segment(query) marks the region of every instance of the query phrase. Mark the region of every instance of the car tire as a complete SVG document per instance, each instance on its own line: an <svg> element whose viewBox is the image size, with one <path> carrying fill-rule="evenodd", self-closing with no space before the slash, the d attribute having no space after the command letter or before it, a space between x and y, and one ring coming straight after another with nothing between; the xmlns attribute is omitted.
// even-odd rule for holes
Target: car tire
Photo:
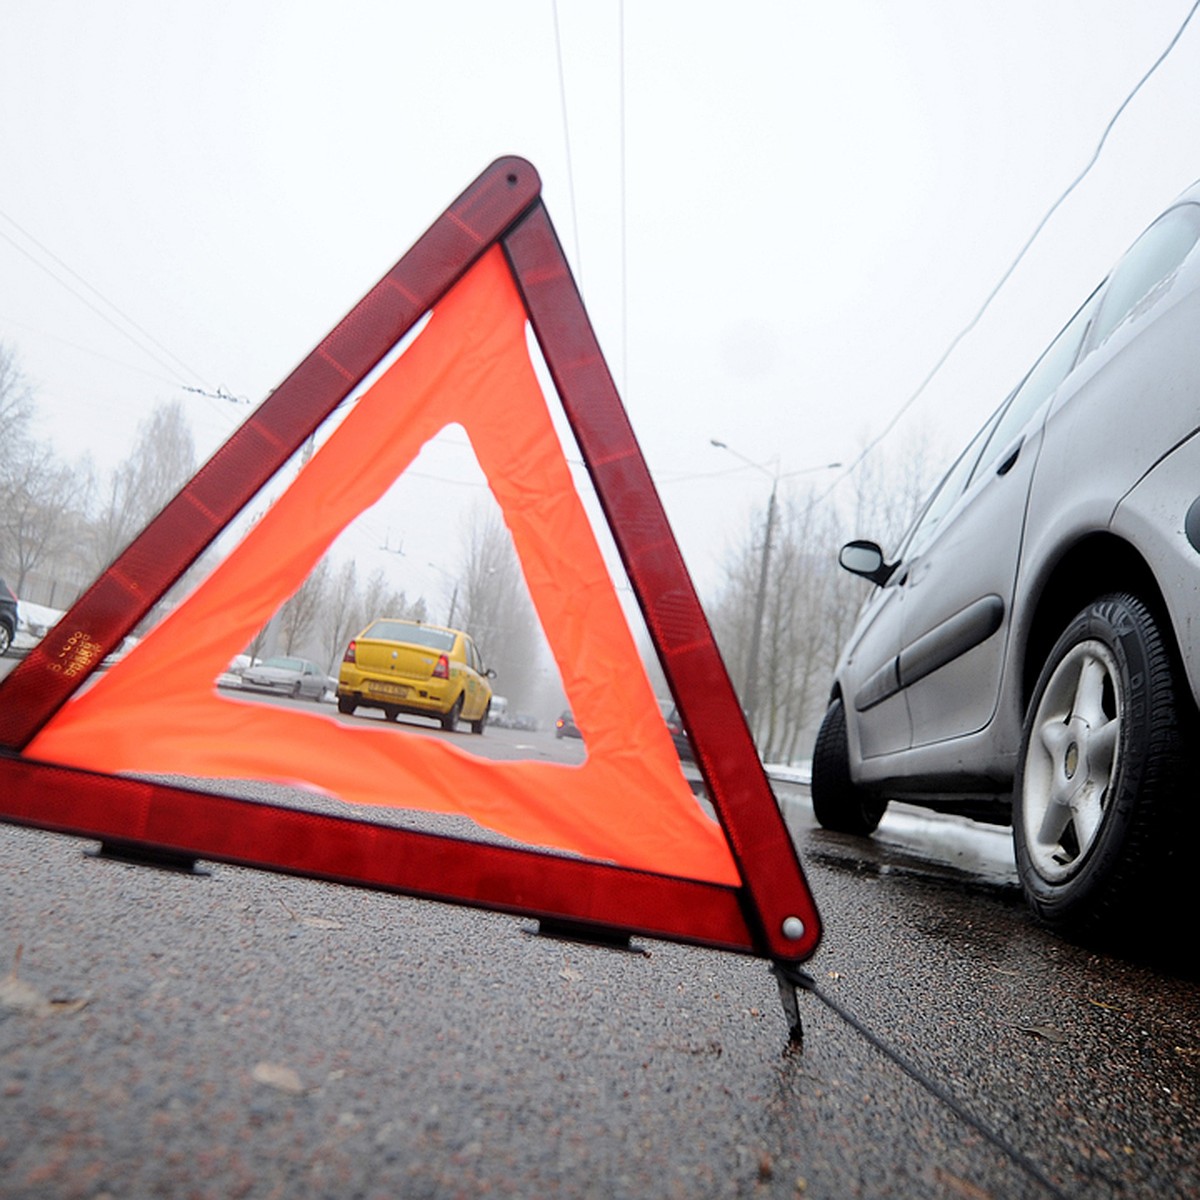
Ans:
<svg viewBox="0 0 1200 1200"><path fill-rule="evenodd" d="M1014 783L1013 836L1018 871L1030 908L1055 931L1084 940L1118 944L1140 931L1140 918L1151 914L1179 879L1171 858L1191 850L1180 830L1187 766L1182 728L1184 693L1177 685L1171 653L1149 608L1130 594L1118 593L1102 597L1080 612L1064 631L1046 659L1029 705Z"/></svg>
<svg viewBox="0 0 1200 1200"><path fill-rule="evenodd" d="M12 633L6 624L0 622L0 656L6 655L12 643Z"/></svg>
<svg viewBox="0 0 1200 1200"><path fill-rule="evenodd" d="M850 774L848 740L843 702L837 698L831 704L820 727L813 754L811 793L814 814L819 824L827 830L862 836L870 835L877 827L887 807L887 798L872 794L854 784Z"/></svg>
<svg viewBox="0 0 1200 1200"><path fill-rule="evenodd" d="M463 695L461 692L454 702L449 711L440 718L442 728L446 731L452 732L456 730L463 706Z"/></svg>
<svg viewBox="0 0 1200 1200"><path fill-rule="evenodd" d="M337 706L339 713L346 715L353 715L357 707L357 702L354 698L340 694L337 699Z"/></svg>
<svg viewBox="0 0 1200 1200"><path fill-rule="evenodd" d="M490 702L478 719L471 722L471 733L478 735L482 735L487 724L490 710Z"/></svg>
<svg viewBox="0 0 1200 1200"><path fill-rule="evenodd" d="M400 710L396 706L386 705L383 710L386 721L395 722L398 720Z"/></svg>

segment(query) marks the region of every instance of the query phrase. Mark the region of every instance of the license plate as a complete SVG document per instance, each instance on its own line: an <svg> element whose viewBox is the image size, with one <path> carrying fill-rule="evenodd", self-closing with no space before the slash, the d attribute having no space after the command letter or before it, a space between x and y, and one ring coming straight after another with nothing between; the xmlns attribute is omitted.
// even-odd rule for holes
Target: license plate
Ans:
<svg viewBox="0 0 1200 1200"><path fill-rule="evenodd" d="M400 698L407 696L409 690L406 686L384 682L375 682L373 681L369 683L369 690L374 694L391 697Z"/></svg>

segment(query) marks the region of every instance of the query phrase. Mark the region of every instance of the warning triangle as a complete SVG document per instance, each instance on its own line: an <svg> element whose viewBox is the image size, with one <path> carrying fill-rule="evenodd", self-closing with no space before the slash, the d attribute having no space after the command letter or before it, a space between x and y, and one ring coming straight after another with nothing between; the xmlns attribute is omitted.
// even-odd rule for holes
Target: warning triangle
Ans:
<svg viewBox="0 0 1200 1200"><path fill-rule="evenodd" d="M533 167L518 158L495 162L293 373L104 573L0 688L0 818L138 847L298 873L625 932L696 942L796 963L813 953L820 931L818 915L723 665L546 213ZM382 496L430 438L452 422L465 429L514 540L525 578L589 752L584 765L484 762L444 740L413 738L217 694L212 681L309 573L343 528ZM533 328L686 726L718 821L707 816L689 791L558 441L525 344L526 321ZM262 486L431 309L428 324L370 387L228 558L123 660L82 692L81 685ZM476 842L350 818L267 805L129 776L132 772L214 778L291 780L352 802L459 813L537 849Z"/></svg>

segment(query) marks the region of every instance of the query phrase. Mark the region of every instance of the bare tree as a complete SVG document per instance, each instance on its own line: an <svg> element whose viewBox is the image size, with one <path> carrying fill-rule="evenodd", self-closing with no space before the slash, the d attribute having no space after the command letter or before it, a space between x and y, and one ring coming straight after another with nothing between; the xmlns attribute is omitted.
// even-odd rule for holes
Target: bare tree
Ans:
<svg viewBox="0 0 1200 1200"><path fill-rule="evenodd" d="M713 628L738 692L744 700L752 674L757 688L753 732L763 757L790 759L802 733L820 707L829 667L825 610L829 576L830 542L837 536L828 513L817 509L812 495L799 500L785 499L772 523L772 546L769 558L764 560L765 524L753 513L750 531L734 549L727 570L725 586L713 613ZM761 608L763 625L756 639L753 625Z"/></svg>
<svg viewBox="0 0 1200 1200"><path fill-rule="evenodd" d="M839 535L831 512L816 510L813 496L785 505L776 570L769 581L764 639L771 668L763 671L764 702L759 715L759 743L765 757L788 762L795 756L801 737L822 709L831 666L827 609L828 587L833 571L828 545Z"/></svg>
<svg viewBox="0 0 1200 1200"><path fill-rule="evenodd" d="M888 552L896 551L900 539L918 512L934 480L933 471L939 457L933 447L933 440L926 426L921 426L909 432L899 450L886 457L871 455L861 462L852 479L852 510L849 521L852 536L874 539Z"/></svg>
<svg viewBox="0 0 1200 1200"><path fill-rule="evenodd" d="M160 405L141 427L131 454L113 472L102 494L100 507L92 519L92 566L98 570L106 566L165 505L195 471L194 442L181 401L172 401Z"/></svg>
<svg viewBox="0 0 1200 1200"><path fill-rule="evenodd" d="M755 698L752 733L764 759L791 761L808 752L826 700L834 666L870 586L836 567L836 554L849 529L894 548L919 507L928 485L928 438L919 433L896 459L866 461L855 477L850 524L833 497L812 495L783 501L776 514L752 513L748 529L730 554L723 585L712 608L712 625L743 704L752 678ZM763 623L757 637L754 629L761 610ZM766 552L767 533L771 538L769 556Z"/></svg>
<svg viewBox="0 0 1200 1200"><path fill-rule="evenodd" d="M29 573L65 557L73 557L81 528L81 505L87 477L58 462L50 445L25 438L15 438L7 447L0 470L0 557L12 567L14 577L10 582L20 595Z"/></svg>
<svg viewBox="0 0 1200 1200"><path fill-rule="evenodd" d="M34 407L33 393L20 368L15 351L0 342L0 432L7 443L26 432Z"/></svg>
<svg viewBox="0 0 1200 1200"><path fill-rule="evenodd" d="M268 622L255 636L247 646L244 653L253 661L261 659L266 652L272 624Z"/></svg>
<svg viewBox="0 0 1200 1200"><path fill-rule="evenodd" d="M456 622L473 636L486 664L497 672L497 687L517 706L525 705L535 692L540 661L540 627L509 532L497 510L477 507L470 515L464 531L463 565L458 606L461 615Z"/></svg>
<svg viewBox="0 0 1200 1200"><path fill-rule="evenodd" d="M350 623L351 633L358 632L374 619L383 616L416 620L427 620L427 610L423 597L410 602L405 592L395 587L382 570L377 569L368 580L365 590L357 597L352 609L353 617Z"/></svg>
<svg viewBox="0 0 1200 1200"><path fill-rule="evenodd" d="M349 640L361 628L355 624L358 618L357 597L358 588L356 563L348 559L332 579L325 595L320 616L321 644L325 657L326 669L333 674Z"/></svg>
<svg viewBox="0 0 1200 1200"><path fill-rule="evenodd" d="M281 642L282 653L289 655L300 652L317 623L319 614L325 606L330 586L330 565L327 557L322 559L301 585L284 604L279 611L278 631Z"/></svg>

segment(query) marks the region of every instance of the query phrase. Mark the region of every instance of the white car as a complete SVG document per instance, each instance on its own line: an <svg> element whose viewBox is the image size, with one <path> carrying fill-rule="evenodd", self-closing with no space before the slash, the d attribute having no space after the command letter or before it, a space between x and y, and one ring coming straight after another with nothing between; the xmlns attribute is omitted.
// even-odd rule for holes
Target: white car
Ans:
<svg viewBox="0 0 1200 1200"><path fill-rule="evenodd" d="M875 830L890 797L1012 824L1018 870L1031 907L1055 929L1092 940L1122 941L1134 936L1192 865L1188 823L1194 821L1197 711L1200 698L1200 195L1199 183L1183 194L1134 244L968 446L932 494L891 562L873 541L853 542L841 550L841 565L877 584L841 657L814 756L812 791L816 817L826 828L864 835Z"/></svg>
<svg viewBox="0 0 1200 1200"><path fill-rule="evenodd" d="M309 660L292 656L274 656L261 661L243 671L241 675L241 686L243 690L267 692L319 701L328 693L336 690L336 681Z"/></svg>

